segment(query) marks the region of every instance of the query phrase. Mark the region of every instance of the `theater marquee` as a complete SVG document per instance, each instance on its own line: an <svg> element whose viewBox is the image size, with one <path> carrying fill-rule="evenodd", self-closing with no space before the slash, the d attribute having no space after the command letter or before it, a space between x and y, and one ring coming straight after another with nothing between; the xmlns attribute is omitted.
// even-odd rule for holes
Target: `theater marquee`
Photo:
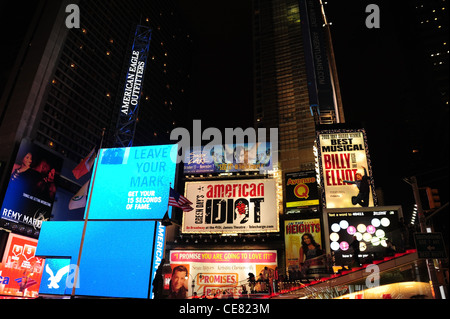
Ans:
<svg viewBox="0 0 450 319"><path fill-rule="evenodd" d="M337 129L335 130L329 130L317 131L316 149L316 162L321 186L323 190L322 195L322 201L325 208L341 208L364 207L371 207L376 206L377 202L366 136L364 129Z"/></svg>
<svg viewBox="0 0 450 319"><path fill-rule="evenodd" d="M242 233L265 232L275 232L279 231L277 196L276 191L276 182L272 179L255 179L253 180L211 181L199 182L190 182L186 183L185 196L194 203L194 211L184 213L183 224L183 233Z"/></svg>

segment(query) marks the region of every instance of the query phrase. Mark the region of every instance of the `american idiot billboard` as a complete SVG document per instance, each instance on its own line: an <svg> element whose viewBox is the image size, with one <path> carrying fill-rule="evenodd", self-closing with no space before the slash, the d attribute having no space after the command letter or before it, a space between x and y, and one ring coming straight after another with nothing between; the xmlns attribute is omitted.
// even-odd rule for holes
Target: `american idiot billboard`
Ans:
<svg viewBox="0 0 450 319"><path fill-rule="evenodd" d="M366 134L364 129L337 129L335 130L325 130L317 131L316 140L316 158L317 168L319 172L323 203L324 208L372 207L376 205L376 196L367 142Z"/></svg>
<svg viewBox="0 0 450 319"><path fill-rule="evenodd" d="M184 212L183 219L182 229L183 233L244 233L267 232L275 232L279 231L278 209L278 204L276 188L276 181L273 179L254 179L250 180L230 180L191 182L186 182L185 196L194 203L194 210L190 212Z"/></svg>

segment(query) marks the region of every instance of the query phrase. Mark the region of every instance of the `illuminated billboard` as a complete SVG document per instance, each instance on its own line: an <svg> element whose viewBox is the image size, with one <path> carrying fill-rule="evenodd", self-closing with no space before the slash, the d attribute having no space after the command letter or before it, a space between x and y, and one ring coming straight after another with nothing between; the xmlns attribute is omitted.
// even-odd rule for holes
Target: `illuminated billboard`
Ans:
<svg viewBox="0 0 450 319"><path fill-rule="evenodd" d="M303 171L299 172L293 172L285 174L285 195L286 197L285 204L287 208L293 208L313 206L319 205L318 184L317 186L316 175L314 171Z"/></svg>
<svg viewBox="0 0 450 319"><path fill-rule="evenodd" d="M324 209L324 219L325 223L327 248L333 257L334 265L344 266L352 264L357 258L361 264L366 260L372 260L378 258L383 258L389 251L391 244L400 247L402 243L401 240L399 220L402 216L401 206L380 206L375 208L357 208L341 209ZM355 250L360 252L355 256Z"/></svg>
<svg viewBox="0 0 450 319"><path fill-rule="evenodd" d="M325 273L325 250L322 244L322 232L319 218L315 218L311 219L291 220L285 220L285 240L286 262L286 267L292 278L294 273L298 273L298 277L309 277Z"/></svg>
<svg viewBox="0 0 450 319"><path fill-rule="evenodd" d="M70 258L45 258L45 265L41 280L41 283L39 289L39 294L65 295L67 286L70 286L71 283L69 273L70 271L72 275L74 270L70 265Z"/></svg>
<svg viewBox="0 0 450 319"><path fill-rule="evenodd" d="M8 185L1 209L2 227L37 238L43 221L50 219L51 213L56 192L55 178L60 172L62 165L62 159L27 140L23 140L20 145L13 168L11 172Z"/></svg>
<svg viewBox="0 0 450 319"><path fill-rule="evenodd" d="M232 144L216 145L207 149L205 146L192 148L184 163L184 174L220 173L229 172L254 171L270 170L273 167L271 142L265 142L263 143L254 143Z"/></svg>
<svg viewBox="0 0 450 319"><path fill-rule="evenodd" d="M2 261L0 265L0 295L4 295L37 298L43 269L44 260L35 255L37 243L37 240L23 236L10 233L6 245Z"/></svg>
<svg viewBox="0 0 450 319"><path fill-rule="evenodd" d="M185 195L193 204L194 210L183 213L183 220L182 229L183 233L241 233L264 232L274 232L279 231L278 216L278 205L276 189L276 181L273 179L253 179L251 180L228 180L193 182L187 182L185 186Z"/></svg>
<svg viewBox="0 0 450 319"><path fill-rule="evenodd" d="M172 277L169 283L169 298L180 299L191 297L193 292L196 292L199 297L203 296L211 297L217 294L221 296L225 294L237 297L242 293L242 285L248 284L249 273L253 273L257 279L262 277L265 271L268 277L273 277L275 269L277 266L277 252L273 250L259 250L215 251L217 250L193 251L175 250L170 252L170 265L172 269ZM255 290L263 287L253 287ZM192 291L192 283L194 283L194 287Z"/></svg>
<svg viewBox="0 0 450 319"><path fill-rule="evenodd" d="M88 221L86 230L79 268L79 276L74 295L81 296L116 297L123 298L150 298L152 269L157 263L154 257L161 253L154 250L154 246L163 251L160 226L157 229L157 221ZM43 293L56 293L70 295L73 287L74 275L62 268L70 264L73 270L77 263L83 226L83 221L50 221L43 224L36 252L36 256L66 259L65 263L56 265L52 263L45 271L56 276L59 270L61 275L71 275L71 286L61 278L48 281L52 275L46 275L47 285L65 286L64 292L40 285Z"/></svg>
<svg viewBox="0 0 450 319"><path fill-rule="evenodd" d="M149 146L103 149L99 151L99 161L94 164L95 169L92 175L91 186L91 199L89 207L89 219L120 219L124 220L135 219L162 219L168 208L169 191L170 185L174 185L177 145L158 145L156 146Z"/></svg>
<svg viewBox="0 0 450 319"><path fill-rule="evenodd" d="M372 207L376 205L376 197L365 131L362 129L353 130L345 129L327 130L317 131L316 144L315 148L317 169L320 176L320 184L323 190L323 204L325 208L366 207Z"/></svg>

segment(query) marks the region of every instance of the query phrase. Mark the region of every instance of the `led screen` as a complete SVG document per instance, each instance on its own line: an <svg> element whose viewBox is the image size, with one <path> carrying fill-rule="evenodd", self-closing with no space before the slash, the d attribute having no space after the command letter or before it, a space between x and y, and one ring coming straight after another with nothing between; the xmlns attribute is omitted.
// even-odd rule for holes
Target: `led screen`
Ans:
<svg viewBox="0 0 450 319"><path fill-rule="evenodd" d="M70 267L70 259L66 258L45 258L45 264L44 269L39 290L39 294L45 294L64 295L66 291L66 287L71 285L71 281L67 282L69 271L74 271Z"/></svg>
<svg viewBox="0 0 450 319"><path fill-rule="evenodd" d="M156 221L88 221L80 264L78 285L75 292L77 296L94 296L136 298L148 298L151 272L155 230ZM37 249L36 255L44 257L56 257L69 259L72 267L76 266L80 245L80 241L83 228L83 222L67 221L69 222L44 222ZM65 295L70 295L72 288L66 286ZM52 269L53 273L58 269Z"/></svg>
<svg viewBox="0 0 450 319"><path fill-rule="evenodd" d="M377 210L373 209L370 211L348 211L342 210L338 212L327 212L328 224L328 240L330 251L333 257L335 265L347 265L352 262L353 252L351 245L355 237L359 244L360 253L359 256L362 263L366 260L370 260L386 256L389 242L400 245L399 238L399 211L394 209L390 210L386 210L378 207Z"/></svg>
<svg viewBox="0 0 450 319"><path fill-rule="evenodd" d="M61 169L62 165L62 159L47 151L27 140L23 140L20 145L12 170L10 173L8 187L1 208L1 213L0 217L4 220L0 225L3 228L9 229L15 232L19 232L37 238L43 221L49 219L51 214L56 192L56 184L55 180Z"/></svg>
<svg viewBox="0 0 450 319"><path fill-rule="evenodd" d="M99 161L95 165L96 169L91 180L92 194L91 202L87 206L89 210L89 219L162 219L168 208L169 188L174 186L174 182L176 163L173 158L176 154L176 145L160 145L152 146L103 149L99 150Z"/></svg>

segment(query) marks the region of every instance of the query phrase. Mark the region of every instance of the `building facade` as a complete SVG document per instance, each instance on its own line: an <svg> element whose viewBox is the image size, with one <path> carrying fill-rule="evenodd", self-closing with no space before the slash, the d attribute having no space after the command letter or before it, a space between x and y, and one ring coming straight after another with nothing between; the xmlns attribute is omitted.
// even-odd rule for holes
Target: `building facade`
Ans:
<svg viewBox="0 0 450 319"><path fill-rule="evenodd" d="M39 280L44 272L42 259L35 256L37 243L43 221L82 220L85 208L68 209L70 200L90 178L90 173L76 179L72 171L93 149L114 147L116 130L137 25L151 28L150 43L132 144L137 146L168 144L170 131L177 126L183 126L189 92L192 39L173 1L114 1L102 2L88 1L37 1L25 9L9 3L2 15L11 12L11 17L23 16L28 19L13 20L16 28L9 28L8 42L11 53L3 64L0 101L0 200L3 204L0 222L0 272L2 280L0 295L36 297L39 290ZM20 179L22 164L30 160L30 153L33 158L27 170L29 177L26 181L26 191L13 182ZM13 280L25 274L34 280L34 286L25 290ZM79 24L70 24L79 18ZM19 259L29 262L23 264Z"/></svg>
<svg viewBox="0 0 450 319"><path fill-rule="evenodd" d="M319 1L309 1L308 6L316 8L308 14L320 27L320 37L315 40L322 52L315 54L311 47L305 45L305 41L311 41L311 29L302 12L300 2L287 0L268 1L264 0L253 0L252 5L254 104L254 129L266 128L266 141L272 143L271 151L277 151L278 162L272 162L275 156L270 157L272 169L223 169L231 167L236 168L231 161L206 170L195 163L184 167L185 194L193 203L193 211L184 213L184 217L179 219L180 227L170 227L166 251L166 256L173 269L180 263L193 272L187 283L187 298L194 293L209 297L223 294L237 296L248 293L272 293L279 287L274 284L275 277L280 281L294 278L294 274L302 271L298 257L303 235L313 233L314 240L323 247L318 192L311 191L311 200L305 201L292 199L294 186L294 181L302 180L312 189L317 189L314 148L317 125L342 123L344 119L332 52L329 48L331 41L324 25L326 25ZM326 105L323 89L310 81L318 81L317 72L309 56L321 59L321 68L328 71L327 86L333 90L327 93L332 105L320 109L319 104ZM275 185L265 188L264 195L259 194L227 192L232 189L250 188L255 185ZM223 273L232 273L232 283L214 281L214 276ZM314 271L319 276L323 275L327 266L322 258ZM239 213L233 214L233 207L239 212L240 202L249 214L241 221ZM255 160L250 165L259 165L261 151L257 148ZM277 141L270 135L270 128L278 128ZM257 281L254 287L248 280L252 273ZM224 146L224 149L238 149L238 144ZM244 144L245 150L251 153L252 145ZM204 272L197 269L210 269ZM287 207L287 202L293 205Z"/></svg>
<svg viewBox="0 0 450 319"><path fill-rule="evenodd" d="M300 1L273 1L255 0L253 4L254 79L254 119L255 127L279 127L279 158L281 171L290 172L314 168L314 157L312 149L315 138L315 129L317 124L344 123L344 117L337 78L334 65L334 58L328 26L325 17L320 9L319 2L307 3L311 6L315 5L315 12L310 12L310 19L315 18L322 29L320 44L327 56L323 56L324 61L330 61L324 67L333 71L329 80L334 89L332 93L335 110L331 115L327 112L322 111L320 115L316 113L317 104L309 97L313 89L308 69L313 67L307 58L312 52L310 48L310 38L306 38L305 34L310 28L309 23L305 17L305 13L301 14Z"/></svg>
<svg viewBox="0 0 450 319"><path fill-rule="evenodd" d="M163 144L168 142L170 132L174 127L183 125L182 108L185 113L189 87L191 52L191 40L173 2L159 1L148 3L142 1L99 3L92 1L78 1L80 16L80 28L67 28L65 19L70 15L66 10L69 1L49 4L43 1L38 3L34 17L29 20L29 28L16 59L12 61L12 71L2 93L0 107L2 115L0 129L2 172L1 185L4 193L14 156L22 139L27 138L63 159L65 164L62 169L63 180L75 181L70 170L95 147L99 148L104 128L103 147L113 147L116 127L120 110L128 63L131 56L131 49L137 25L148 26L151 30L150 49L143 83L133 145Z"/></svg>

